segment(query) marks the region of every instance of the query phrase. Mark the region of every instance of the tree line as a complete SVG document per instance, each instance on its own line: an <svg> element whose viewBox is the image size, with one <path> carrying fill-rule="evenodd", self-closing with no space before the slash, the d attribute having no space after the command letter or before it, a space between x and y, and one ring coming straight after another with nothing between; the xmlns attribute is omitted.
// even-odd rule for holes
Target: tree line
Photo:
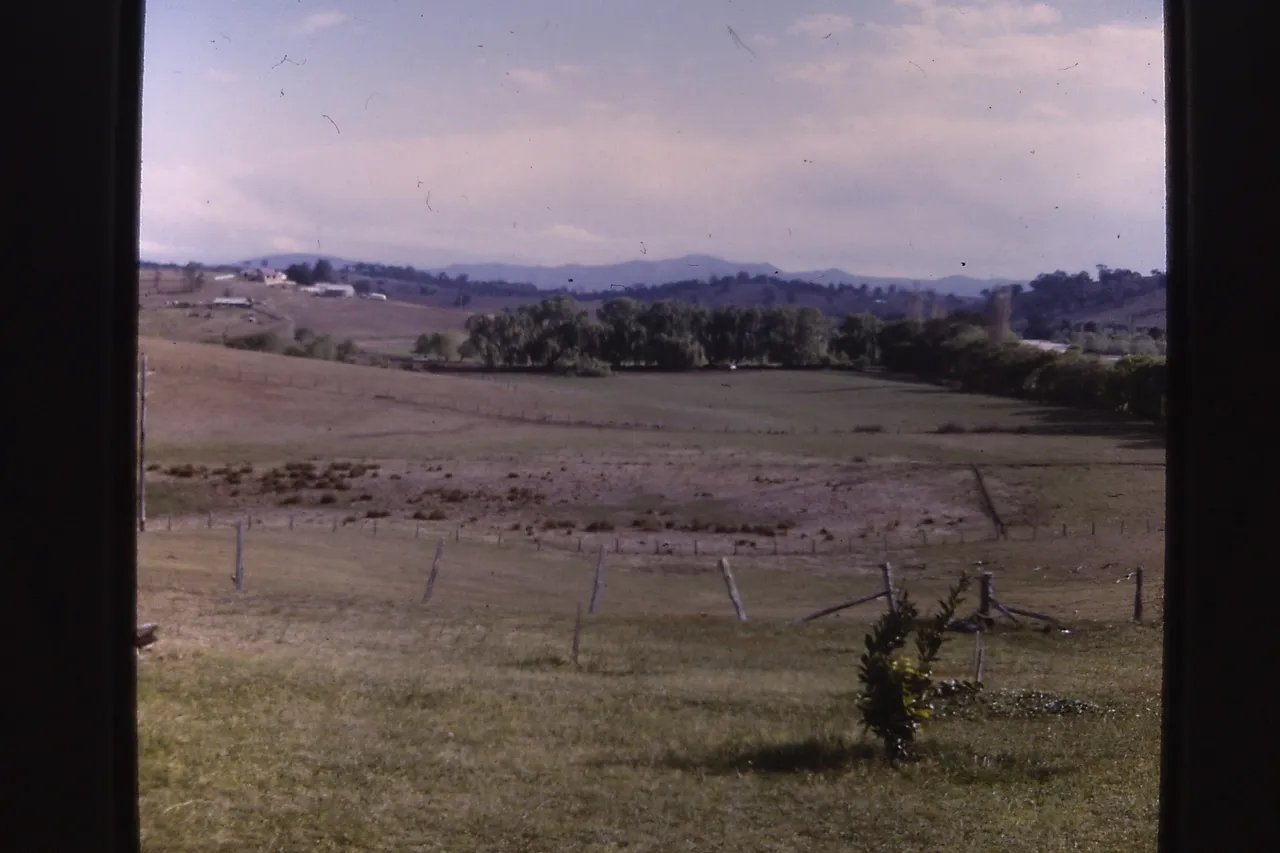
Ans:
<svg viewBox="0 0 1280 853"><path fill-rule="evenodd" d="M772 366L781 368L840 367L861 370L876 368L949 384L963 390L1130 415L1154 421L1163 420L1166 376L1163 357L1130 355L1115 361L1103 360L1074 348L1062 354L1023 345L1013 338L994 340L986 316L964 309L936 318L886 320L869 313L850 314L838 322L813 307L766 306L712 308L673 300L644 302L625 296L605 301L594 314L566 295L556 295L537 303L498 313L473 315L467 320L468 350L490 368L540 368L567 374L602 376L619 369L642 368L677 371L732 364Z"/></svg>

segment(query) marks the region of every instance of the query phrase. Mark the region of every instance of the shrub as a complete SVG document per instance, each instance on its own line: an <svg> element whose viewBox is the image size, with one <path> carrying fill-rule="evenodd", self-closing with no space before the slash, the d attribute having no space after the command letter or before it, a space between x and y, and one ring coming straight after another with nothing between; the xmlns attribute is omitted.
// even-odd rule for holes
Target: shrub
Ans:
<svg viewBox="0 0 1280 853"><path fill-rule="evenodd" d="M282 353L285 345L281 338L272 331L262 331L227 338L224 342L226 347L236 349L261 352Z"/></svg>
<svg viewBox="0 0 1280 853"><path fill-rule="evenodd" d="M936 433L941 434L958 434L967 432L966 427L954 422L946 422L937 427Z"/></svg>
<svg viewBox="0 0 1280 853"><path fill-rule="evenodd" d="M585 527L585 531L590 533L599 532L610 532L615 530L615 526L611 522L603 520L589 522Z"/></svg>
<svg viewBox="0 0 1280 853"><path fill-rule="evenodd" d="M932 670L945 640L945 631L952 621L969 584L968 572L962 572L957 584L950 589L947 598L941 601L935 614L923 623L918 621L918 610L905 591L898 596L895 607L881 615L865 638L866 650L861 657L858 677L862 687L857 706L862 718L864 731L871 731L881 740L889 761L898 762L912 757L915 736L934 715L934 702L942 688L932 680ZM916 658L895 658L895 653L904 647L913 626L916 634ZM976 692L982 685L965 683L966 688Z"/></svg>
<svg viewBox="0 0 1280 853"><path fill-rule="evenodd" d="M327 492L319 496L318 502L321 504L327 505L336 503L336 496L331 493Z"/></svg>
<svg viewBox="0 0 1280 853"><path fill-rule="evenodd" d="M863 425L855 426L853 430L856 433L881 433L885 431L884 425L874 424L872 425Z"/></svg>
<svg viewBox="0 0 1280 853"><path fill-rule="evenodd" d="M447 514L441 509L438 508L431 510L427 517L428 520L437 521L447 519Z"/></svg>
<svg viewBox="0 0 1280 853"><path fill-rule="evenodd" d="M387 518L390 514L387 510L369 509L366 513L366 518L372 519Z"/></svg>

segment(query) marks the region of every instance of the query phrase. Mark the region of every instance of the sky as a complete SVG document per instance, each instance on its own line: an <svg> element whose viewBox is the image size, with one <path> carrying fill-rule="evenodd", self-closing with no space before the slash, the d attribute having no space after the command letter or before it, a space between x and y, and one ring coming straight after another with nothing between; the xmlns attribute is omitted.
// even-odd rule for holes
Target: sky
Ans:
<svg viewBox="0 0 1280 853"><path fill-rule="evenodd" d="M1161 0L1036 3L932 0L698 0L149 0L146 21L140 251L145 260L226 262L274 253L308 252L429 268L453 263L594 264L706 254L793 271L837 267L856 274L931 278L955 274L1018 278L1056 269L1091 270L1098 264L1144 271L1165 267L1165 113Z"/></svg>

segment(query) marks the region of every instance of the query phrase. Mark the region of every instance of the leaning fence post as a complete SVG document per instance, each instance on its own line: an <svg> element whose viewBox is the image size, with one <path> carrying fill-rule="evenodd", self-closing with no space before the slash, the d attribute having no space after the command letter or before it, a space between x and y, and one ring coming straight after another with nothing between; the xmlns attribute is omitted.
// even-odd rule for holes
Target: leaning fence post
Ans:
<svg viewBox="0 0 1280 853"><path fill-rule="evenodd" d="M897 612L897 603L896 596L894 592L892 570L891 565L887 560L881 564L881 572L889 610L892 614Z"/></svg>
<svg viewBox="0 0 1280 853"><path fill-rule="evenodd" d="M980 577L979 592L979 615L983 617L989 617L992 605L994 586L993 572L983 572Z"/></svg>
<svg viewBox="0 0 1280 853"><path fill-rule="evenodd" d="M422 602L424 604L428 603L432 597L434 588L442 558L446 539L442 537L439 541L428 579Z"/></svg>
<svg viewBox="0 0 1280 853"><path fill-rule="evenodd" d="M1135 575L1135 585L1133 611L1133 618L1135 622L1141 622L1143 617L1143 597L1144 571L1142 567L1137 567Z"/></svg>
<svg viewBox="0 0 1280 853"><path fill-rule="evenodd" d="M588 610L589 615L595 614L603 585L603 576L606 550L604 545L600 545L593 583L593 588Z"/></svg>
<svg viewBox="0 0 1280 853"><path fill-rule="evenodd" d="M719 568L724 579L729 596L740 622L746 622L747 618L734 577L731 570L728 558L721 557L719 561Z"/></svg>
<svg viewBox="0 0 1280 853"><path fill-rule="evenodd" d="M376 538L377 534L378 526L378 519L375 517L372 521L372 536Z"/></svg>
<svg viewBox="0 0 1280 853"><path fill-rule="evenodd" d="M244 587L244 573L243 558L244 536L244 521L237 521L236 528L236 543L234 580L236 591L243 591Z"/></svg>

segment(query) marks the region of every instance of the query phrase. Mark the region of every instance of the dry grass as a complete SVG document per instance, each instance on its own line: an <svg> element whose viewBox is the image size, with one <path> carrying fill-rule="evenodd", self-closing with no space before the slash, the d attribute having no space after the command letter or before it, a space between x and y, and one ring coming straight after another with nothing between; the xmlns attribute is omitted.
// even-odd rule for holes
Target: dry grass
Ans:
<svg viewBox="0 0 1280 853"><path fill-rule="evenodd" d="M1131 568L1146 567L1148 616L1158 616L1164 537L1142 526L1162 513L1162 450L1130 435L936 434L938 423L1030 425L1062 419L1015 403L836 374L769 374L693 376L494 382L363 368L151 340L151 458L164 467L254 463L251 475L152 476L152 529L140 537L139 620L159 623L161 642L142 654L139 715L145 850L936 850L976 844L991 850L1153 850L1158 786L1161 630L1131 624ZM598 543L676 535L635 530L634 519L794 520L788 543L822 526L911 528L972 496L968 463L981 464L1000 512L1013 523L1071 520L1073 535L998 542L917 546L906 536L889 553L899 582L928 603L963 569L994 571L1000 600L1061 618L1070 633L1003 624L986 641L988 688L1001 702L974 714L944 719L928 730L921 762L891 769L859 739L854 708L857 654L877 602L801 627L786 623L825 605L878 589L882 545L855 537L852 551L732 559L750 622L737 625L713 556L608 554L601 613L586 622L581 668L568 661L575 603L589 599ZM285 506L246 487L269 468L306 460L374 462L329 504ZM441 407L440 402L665 423L665 430L602 430L516 422ZM263 520L246 533L246 592L231 591L235 533L194 514L218 507ZM486 516L475 493L518 487L547 493L547 502ZM1042 698L1020 705L1008 691L1032 689L1095 703L1107 712L1056 716ZM535 549L524 524L540 520L559 525L537 536L584 538L584 550ZM419 605L437 540L461 526L462 541L448 541L431 605ZM957 635L946 653L943 676L968 676L973 639ZM833 435L823 428L872 420L918 432ZM458 489L472 498L402 500L427 488ZM723 433L745 425L796 430L786 435ZM616 532L582 533L589 520L610 520ZM155 529L160 511L178 515L173 532ZM1091 515L1104 525L1097 537L1078 535ZM394 511L374 531L368 512ZM444 521L407 520L443 508Z"/></svg>

